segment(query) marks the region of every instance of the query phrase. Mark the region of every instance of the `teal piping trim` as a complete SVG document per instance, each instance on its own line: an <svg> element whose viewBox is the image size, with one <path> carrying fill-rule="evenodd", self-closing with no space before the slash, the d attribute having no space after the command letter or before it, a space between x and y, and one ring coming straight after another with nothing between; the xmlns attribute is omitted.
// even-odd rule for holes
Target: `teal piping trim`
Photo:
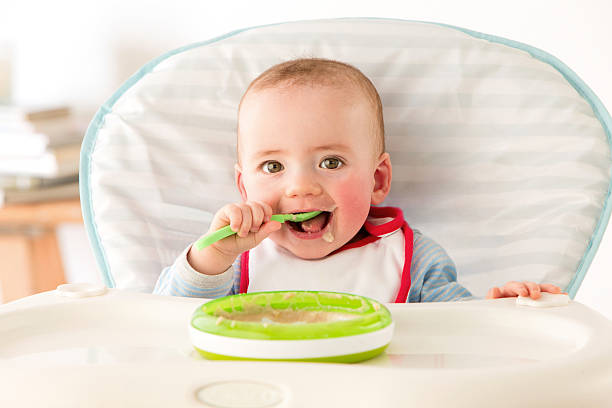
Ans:
<svg viewBox="0 0 612 408"><path fill-rule="evenodd" d="M114 288L115 284L112 276L111 276L102 245L100 241L95 220L91 197L90 181L91 157L91 153L94 149L98 130L102 125L104 116L109 112L103 105L98 111L89 125L82 143L80 155L79 172L79 190L81 205L81 209L88 238L92 247L93 253L105 283L107 287Z"/></svg>
<svg viewBox="0 0 612 408"><path fill-rule="evenodd" d="M145 75L152 71L159 63L179 53L220 41L246 31L264 27L306 21L306 20L261 25L236 30L210 40L196 43L173 50L151 61L145 65L124 83L98 111L89 126L81 150L80 175L80 190L82 211L87 232L97 263L101 270L105 283L110 287L115 287L115 282L106 259L104 251L96 227L89 185L89 181L91 167L90 156L95 146L98 131L103 124L105 115L110 112L114 104L122 95ZM563 75L569 83L590 105L595 115L602 125L612 152L612 118L596 94L579 78L575 72L554 56L544 51L523 43L446 24L431 22L388 18L356 17L335 19L338 20L354 20L358 19L383 20L422 23L436 25L460 31L473 37L515 48L527 52L535 58L550 65ZM573 299L594 257L603 237L612 211L612 207L610 197L612 189L612 172L603 208L584 255L580 261L576 272L565 290Z"/></svg>

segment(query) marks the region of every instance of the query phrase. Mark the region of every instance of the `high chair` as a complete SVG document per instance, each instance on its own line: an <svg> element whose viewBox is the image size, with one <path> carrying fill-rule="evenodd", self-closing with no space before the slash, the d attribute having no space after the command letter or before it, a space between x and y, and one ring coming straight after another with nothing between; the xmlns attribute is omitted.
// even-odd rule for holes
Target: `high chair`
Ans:
<svg viewBox="0 0 612 408"><path fill-rule="evenodd" d="M409 224L440 243L456 263L459 282L481 299L489 287L513 280L554 283L574 297L598 248L610 215L611 118L599 99L573 71L548 53L515 41L440 24L401 20L364 18L293 22L245 29L171 51L143 66L100 108L89 127L82 146L80 181L83 216L96 259L108 289L73 285L0 306L0 354L6 375L0 386L0 402L12 395L27 405L78 406L88 403L159 406L381 406L414 404L422 407L523 406L607 406L612 382L612 322L578 302L544 308L521 305L514 298L433 304L389 304L397 330L385 354L357 365L273 362L207 361L197 356L187 336L189 316L204 300L149 295L159 275L184 248L206 232L217 208L240 199L234 183L236 116L238 102L249 83L267 67L295 57L322 57L343 61L358 67L376 86L383 102L387 145L393 165L392 190L385 204L401 207ZM548 298L533 306L545 306Z"/></svg>

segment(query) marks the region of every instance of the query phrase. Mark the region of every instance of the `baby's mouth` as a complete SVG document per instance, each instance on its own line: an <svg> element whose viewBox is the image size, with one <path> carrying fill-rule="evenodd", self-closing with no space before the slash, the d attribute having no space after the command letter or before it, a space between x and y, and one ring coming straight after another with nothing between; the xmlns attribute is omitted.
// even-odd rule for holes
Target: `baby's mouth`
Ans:
<svg viewBox="0 0 612 408"><path fill-rule="evenodd" d="M291 229L300 232L312 233L316 233L322 231L328 224L331 218L331 212L326 211L322 211L319 215L308 220L301 222L286 221Z"/></svg>

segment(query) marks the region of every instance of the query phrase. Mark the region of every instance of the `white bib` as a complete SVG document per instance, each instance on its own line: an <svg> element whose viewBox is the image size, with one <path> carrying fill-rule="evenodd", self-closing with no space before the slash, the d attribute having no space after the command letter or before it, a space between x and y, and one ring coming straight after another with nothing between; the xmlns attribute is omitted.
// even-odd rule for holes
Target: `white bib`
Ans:
<svg viewBox="0 0 612 408"><path fill-rule="evenodd" d="M400 228L375 241L359 247L346 249L322 259L314 260L307 260L299 258L269 239L264 240L260 245L249 251L248 266L249 281L248 292L279 290L320 290L352 293L372 298L381 302L394 302L399 291L405 259L404 231ZM378 224L381 219L368 219L368 221Z"/></svg>

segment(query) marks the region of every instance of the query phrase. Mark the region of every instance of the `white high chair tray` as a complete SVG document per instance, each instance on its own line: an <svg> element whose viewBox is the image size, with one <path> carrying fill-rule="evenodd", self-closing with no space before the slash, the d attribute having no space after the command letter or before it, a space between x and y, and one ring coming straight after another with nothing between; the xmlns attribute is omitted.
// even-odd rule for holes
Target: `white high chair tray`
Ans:
<svg viewBox="0 0 612 408"><path fill-rule="evenodd" d="M208 361L199 356L190 343L187 329L191 315L203 299L168 297L113 290L103 292L89 291L89 297L78 297L78 290L64 290L65 296L54 290L0 306L0 406L34 406L57 407L85 406L278 407L398 406L412 403L420 407L517 406L535 406L539 403L557 407L607 406L612 388L612 322L581 304L574 301L565 306L542 308L517 305L516 299L425 304L388 304L397 328L388 350L374 359L356 364L223 361Z"/></svg>

